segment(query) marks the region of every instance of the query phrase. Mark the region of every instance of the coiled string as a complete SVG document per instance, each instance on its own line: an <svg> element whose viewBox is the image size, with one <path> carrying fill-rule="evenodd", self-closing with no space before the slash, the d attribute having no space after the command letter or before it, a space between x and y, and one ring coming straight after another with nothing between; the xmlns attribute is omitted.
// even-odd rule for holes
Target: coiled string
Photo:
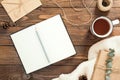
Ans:
<svg viewBox="0 0 120 80"><path fill-rule="evenodd" d="M92 19L92 13L89 8L91 8L89 7L93 4L94 0L91 1L89 6L87 8L86 2L85 4L85 0L82 0L82 3L84 7L85 7L87 11L90 16L89 20L86 21L88 22L78 23L80 24L76 23L75 23L71 20L69 20L64 9L55 1L53 0L51 1L56 4L62 11L63 15L63 19L64 19L70 24L74 26L78 26L89 23ZM78 12L82 11L81 10L74 7L72 3L72 0L69 0L71 6L74 11Z"/></svg>

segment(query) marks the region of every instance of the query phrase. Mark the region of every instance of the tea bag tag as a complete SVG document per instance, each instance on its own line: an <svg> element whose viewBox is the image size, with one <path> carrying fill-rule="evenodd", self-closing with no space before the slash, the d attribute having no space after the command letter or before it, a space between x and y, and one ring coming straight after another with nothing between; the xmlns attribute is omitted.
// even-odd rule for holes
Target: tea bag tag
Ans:
<svg viewBox="0 0 120 80"><path fill-rule="evenodd" d="M120 23L119 19L114 20L112 21L113 25L116 25Z"/></svg>

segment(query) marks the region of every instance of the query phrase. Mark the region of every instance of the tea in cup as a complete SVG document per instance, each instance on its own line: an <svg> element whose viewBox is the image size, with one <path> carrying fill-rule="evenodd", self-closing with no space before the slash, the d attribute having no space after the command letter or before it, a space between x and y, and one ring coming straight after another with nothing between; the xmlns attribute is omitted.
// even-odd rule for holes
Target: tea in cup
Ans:
<svg viewBox="0 0 120 80"><path fill-rule="evenodd" d="M112 22L109 18L102 16L97 18L93 21L93 22L90 28L90 32L94 35L100 38L103 38L108 36L112 33L113 29L113 26L120 23L119 19L113 20Z"/></svg>

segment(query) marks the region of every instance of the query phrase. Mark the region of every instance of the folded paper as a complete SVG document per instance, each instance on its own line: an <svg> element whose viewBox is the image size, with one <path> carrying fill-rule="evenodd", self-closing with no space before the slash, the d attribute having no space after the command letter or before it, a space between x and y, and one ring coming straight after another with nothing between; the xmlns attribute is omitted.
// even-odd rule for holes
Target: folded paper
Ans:
<svg viewBox="0 0 120 80"><path fill-rule="evenodd" d="M14 22L18 20L22 17L29 13L33 10L40 6L41 5L42 5L41 1L39 0L3 0L1 3L10 17L12 20Z"/></svg>

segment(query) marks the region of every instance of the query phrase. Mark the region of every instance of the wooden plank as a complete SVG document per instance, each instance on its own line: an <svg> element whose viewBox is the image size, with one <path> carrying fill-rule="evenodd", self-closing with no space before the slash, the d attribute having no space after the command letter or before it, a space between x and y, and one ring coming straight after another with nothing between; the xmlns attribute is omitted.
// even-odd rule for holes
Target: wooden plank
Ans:
<svg viewBox="0 0 120 80"><path fill-rule="evenodd" d="M53 78L57 77L61 74L63 73L66 74L71 72L78 66L50 66L41 70L39 70L34 73L33 74L33 75L35 79L38 79L43 80L41 79L46 80L51 80ZM53 72L51 74L48 72Z"/></svg>
<svg viewBox="0 0 120 80"><path fill-rule="evenodd" d="M43 5L40 7L57 7L53 1L52 3L52 0L41 0ZM69 0L53 0L54 1L55 1L63 7L71 7ZM78 7L83 8L84 7L82 1L83 0L71 0L73 5L75 6L73 7ZM92 7L96 7L97 0L85 0L86 5ZM118 0L114 0L113 8L116 7L120 7L120 1ZM91 1L94 1L92 5L90 6ZM0 8L2 8L2 5L0 5ZM1 0L0 1L1 3Z"/></svg>
<svg viewBox="0 0 120 80"><path fill-rule="evenodd" d="M70 0L59 0L60 1L56 0L52 0L55 1L63 7L71 7L70 2L69 3ZM54 3L50 0L41 0L43 4L42 8L43 7L56 7ZM80 7L80 8L84 7L82 1L83 0L71 0L72 2L72 3L74 6L75 7ZM89 0L85 0L86 5L91 7L96 7L97 1L98 0ZM113 2L113 8L116 7L120 7L120 1L118 0L113 0L114 4ZM91 3L93 1L92 5ZM89 5L91 4L91 6Z"/></svg>
<svg viewBox="0 0 120 80"><path fill-rule="evenodd" d="M75 27L69 27L71 28L67 28L69 34L71 38L71 40L72 40L74 45L91 45L99 41L99 40L103 40L94 36L90 33L88 28L79 28L79 29ZM13 45L12 41L9 35L13 33L22 29L24 28L20 27L10 27L7 31L5 30L0 30L0 45ZM116 35L120 35L120 31L119 33L120 29L120 27L114 27L113 31L111 35L112 36Z"/></svg>
<svg viewBox="0 0 120 80"><path fill-rule="evenodd" d="M68 31L72 40L74 45L85 44L87 43L85 42L86 43L83 42L85 38L90 38L90 36L86 37L88 36L84 36L88 34L87 33L88 29L83 29L73 28L69 29L68 27ZM0 30L0 33L3 33L1 34L0 35L1 38L0 41L0 45L13 45L12 40L11 40L9 35L17 31L22 29L22 27L10 27L7 31L5 30Z"/></svg>
<svg viewBox="0 0 120 80"><path fill-rule="evenodd" d="M21 62L17 53L14 47L12 46L0 46L0 56L1 54L0 59L0 64L21 64ZM69 58L59 62L53 65L76 65L81 62L85 60L87 60L87 52L89 48L89 45L88 47L86 46L75 46L75 47L77 54Z"/></svg>
<svg viewBox="0 0 120 80"><path fill-rule="evenodd" d="M32 80L49 80L56 77L62 73L69 73L74 70L77 66L50 66L34 72L32 74L26 75L26 74L22 66L20 65L0 65L0 80L29 80L27 79Z"/></svg>
<svg viewBox="0 0 120 80"><path fill-rule="evenodd" d="M30 13L22 18L16 22L19 26L23 25L26 26L26 23L28 27L28 23L33 23L33 24L41 21L57 14L62 14L62 13L61 9L57 8L40 8L39 10L39 8L35 10ZM84 8L77 8L81 10L80 12L75 12L73 9L69 8L64 8L64 9L66 12L66 14L69 20L71 20L75 23L80 23L80 24L84 22L85 21L87 21L90 17L86 9ZM93 19L99 16L106 16L110 18L110 19L114 19L118 17L120 17L119 10L120 12L120 9L118 8L113 8L108 12L110 13L106 12L100 12L98 9L94 8L90 8L91 11L93 15ZM0 8L0 20L6 20L12 22L5 11L4 10L3 8ZM115 16L113 15L116 14ZM89 25L88 23L87 25ZM83 16L80 16L81 15Z"/></svg>

